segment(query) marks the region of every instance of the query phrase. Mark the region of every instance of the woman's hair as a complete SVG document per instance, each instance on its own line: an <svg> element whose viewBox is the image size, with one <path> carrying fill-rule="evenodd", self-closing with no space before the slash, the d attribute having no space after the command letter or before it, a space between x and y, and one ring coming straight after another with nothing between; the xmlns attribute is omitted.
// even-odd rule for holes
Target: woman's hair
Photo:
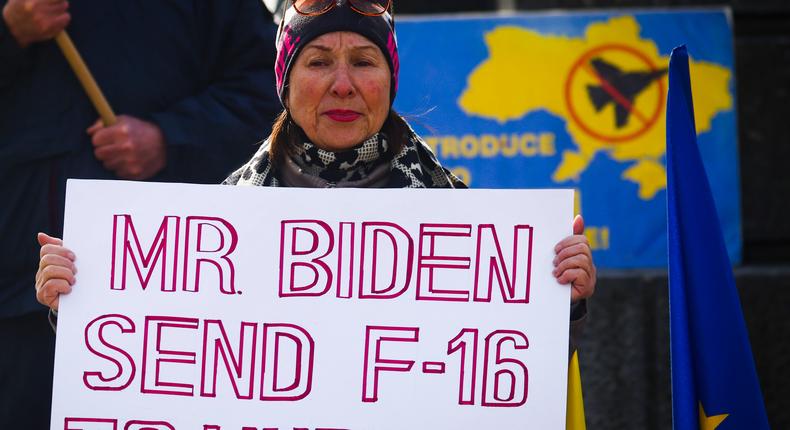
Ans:
<svg viewBox="0 0 790 430"><path fill-rule="evenodd" d="M284 109L276 119L273 125L271 134L269 138L269 152L273 170L276 174L285 161L285 157L293 156L297 147L302 144L304 133L300 127L294 122L288 110ZM387 136L389 145L387 156L393 158L399 153L409 138L410 129L404 118L391 108L389 114L382 127L381 131Z"/></svg>

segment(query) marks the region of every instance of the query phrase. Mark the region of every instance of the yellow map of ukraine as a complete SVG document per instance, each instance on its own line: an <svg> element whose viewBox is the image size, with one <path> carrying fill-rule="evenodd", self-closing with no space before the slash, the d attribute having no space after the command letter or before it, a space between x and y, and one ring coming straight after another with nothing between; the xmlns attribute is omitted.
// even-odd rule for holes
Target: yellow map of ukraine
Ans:
<svg viewBox="0 0 790 430"><path fill-rule="evenodd" d="M666 186L665 168L661 161L665 151L665 114L668 56L661 56L654 41L640 38L640 26L632 16L623 16L589 25L583 38L544 35L522 27L501 26L486 34L485 39L490 56L470 74L467 87L459 99L459 105L467 114L492 119L502 123L519 119L534 111L545 110L564 119L577 150L564 152L560 163L552 175L552 180L559 183L578 179L598 152L603 151L616 161L629 164L622 177L639 185L639 197L644 200L651 199ZM733 101L729 89L731 70L718 64L691 60L690 66L697 132L701 134L710 130L712 121L717 113L732 109Z"/></svg>

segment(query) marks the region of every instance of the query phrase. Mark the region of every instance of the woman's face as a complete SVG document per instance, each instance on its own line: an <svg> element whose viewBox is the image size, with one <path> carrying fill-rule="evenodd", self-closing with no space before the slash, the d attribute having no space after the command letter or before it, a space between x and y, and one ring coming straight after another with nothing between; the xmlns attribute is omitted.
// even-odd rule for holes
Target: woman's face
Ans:
<svg viewBox="0 0 790 430"><path fill-rule="evenodd" d="M325 34L313 40L302 49L290 71L287 104L293 119L304 131L312 143L324 150L339 151L356 146L380 130L388 115L390 107L390 70L386 59L380 49L365 37L353 32L334 32Z"/></svg>

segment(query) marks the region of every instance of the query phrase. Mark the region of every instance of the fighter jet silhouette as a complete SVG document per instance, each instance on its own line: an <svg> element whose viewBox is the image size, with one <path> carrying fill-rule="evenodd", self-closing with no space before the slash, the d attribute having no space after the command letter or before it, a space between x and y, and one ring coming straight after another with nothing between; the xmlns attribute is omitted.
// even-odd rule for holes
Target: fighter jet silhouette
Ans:
<svg viewBox="0 0 790 430"><path fill-rule="evenodd" d="M603 85L588 85L587 88L590 99L598 113L609 103L615 103L615 125L618 130L627 125L635 97L647 88L651 83L660 78L669 71L666 68L652 71L624 72L613 64L607 62L599 57L593 59L591 63L596 73L603 81Z"/></svg>

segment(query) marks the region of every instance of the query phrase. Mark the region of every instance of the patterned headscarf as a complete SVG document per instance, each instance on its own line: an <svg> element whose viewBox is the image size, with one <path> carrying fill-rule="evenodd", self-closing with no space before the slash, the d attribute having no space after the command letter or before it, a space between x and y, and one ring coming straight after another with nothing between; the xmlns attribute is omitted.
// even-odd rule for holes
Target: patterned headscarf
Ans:
<svg viewBox="0 0 790 430"><path fill-rule="evenodd" d="M343 186L343 182L352 183L362 180L382 164L389 163L388 176L384 188L467 188L465 184L450 172L441 166L431 150L413 131L409 130L408 137L399 152L393 157L386 157L388 146L387 137L382 133L378 133L356 147L340 152L323 151L307 141L297 150L293 161L304 173L321 179L325 187ZM223 183L229 185L272 186L277 187L286 185L274 172L267 140L259 149L250 161L230 175Z"/></svg>
<svg viewBox="0 0 790 430"><path fill-rule="evenodd" d="M365 37L378 46L387 60L391 71L390 105L393 103L398 87L399 61L395 31L392 16L387 12L379 16L367 16L359 14L351 8L346 0L341 5L334 7L329 11L323 14L315 16L307 16L297 13L292 5L286 10L276 42L277 48L277 58L275 68L277 91L281 102L285 107L285 92L288 82L290 69L301 50L311 41L324 34L340 31L355 32Z"/></svg>

